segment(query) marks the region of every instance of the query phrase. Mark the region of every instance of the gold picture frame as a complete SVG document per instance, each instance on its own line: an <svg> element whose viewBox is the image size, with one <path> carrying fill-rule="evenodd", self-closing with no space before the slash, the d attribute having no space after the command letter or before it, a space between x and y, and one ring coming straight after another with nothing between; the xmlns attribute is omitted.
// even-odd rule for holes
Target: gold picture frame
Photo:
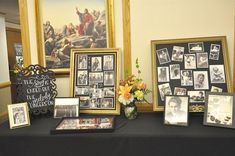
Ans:
<svg viewBox="0 0 235 156"><path fill-rule="evenodd" d="M52 70L57 74L69 74L70 58L71 53L70 50L72 48L111 48L115 47L114 26L114 17L113 0L88 1L82 0L72 0L66 1L60 0L56 2L56 7L53 0L35 0L36 16L36 22L37 40L38 52L39 64L47 67Z"/></svg>
<svg viewBox="0 0 235 156"><path fill-rule="evenodd" d="M118 87L119 82L120 70L120 49L112 48L99 49L72 49L72 53L71 60L72 63L70 69L71 69L70 74L70 97L80 97L80 113L101 114L107 114L120 115L120 105L117 99L116 91Z"/></svg>
<svg viewBox="0 0 235 156"><path fill-rule="evenodd" d="M26 103L19 103L15 104L12 104L8 105L8 113L10 129L20 128L21 127L30 126L30 122L29 113L28 104Z"/></svg>
<svg viewBox="0 0 235 156"><path fill-rule="evenodd" d="M152 75L153 83L153 111L164 111L164 99L163 101L165 95L185 95L185 89L188 90L186 94L190 96L189 105L189 112L204 112L205 96L205 92L221 88L225 92L231 92L232 88L228 56L228 52L227 44L225 36L216 36L214 37L209 37L187 38L182 39L160 40L151 40L152 64L152 69L153 77ZM215 71L214 70L222 73L220 79L216 78L216 73L211 73ZM173 74L177 74L176 77L172 78ZM175 93L174 92L175 88L179 89Z"/></svg>

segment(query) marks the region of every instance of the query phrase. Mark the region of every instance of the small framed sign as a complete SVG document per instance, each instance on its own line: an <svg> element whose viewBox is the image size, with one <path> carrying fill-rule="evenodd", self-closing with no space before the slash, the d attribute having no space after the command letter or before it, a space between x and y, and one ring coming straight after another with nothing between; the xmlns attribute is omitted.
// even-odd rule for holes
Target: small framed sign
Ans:
<svg viewBox="0 0 235 156"><path fill-rule="evenodd" d="M10 129L12 129L28 126L30 125L30 120L29 115L28 104L26 103L18 103L16 104L12 104L8 105L8 113L9 119Z"/></svg>
<svg viewBox="0 0 235 156"><path fill-rule="evenodd" d="M78 117L79 115L79 98L75 98L67 97L66 98L62 97L56 97L55 99L54 114L54 118L71 117Z"/></svg>
<svg viewBox="0 0 235 156"><path fill-rule="evenodd" d="M80 97L80 113L101 114L113 114L117 115L120 114L120 106L118 102L117 103L116 91L119 81L119 75L120 67L119 63L120 57L120 49L113 49L109 48L109 49L72 49L70 80L70 95L73 97Z"/></svg>
<svg viewBox="0 0 235 156"><path fill-rule="evenodd" d="M87 117L69 118L62 118L56 126L56 127L51 130L51 134L72 133L80 133L99 132L113 132L115 128L115 117L113 116L97 116L89 117L85 116Z"/></svg>
<svg viewBox="0 0 235 156"><path fill-rule="evenodd" d="M189 99L188 96L182 96L176 95L178 96L165 96L165 99L164 124L169 125L183 126L187 126L188 124L188 103Z"/></svg>
<svg viewBox="0 0 235 156"><path fill-rule="evenodd" d="M234 105L235 95L231 93L225 93L207 92L206 95L206 99L204 115L204 125L213 126L223 127L228 128L235 128L235 107Z"/></svg>

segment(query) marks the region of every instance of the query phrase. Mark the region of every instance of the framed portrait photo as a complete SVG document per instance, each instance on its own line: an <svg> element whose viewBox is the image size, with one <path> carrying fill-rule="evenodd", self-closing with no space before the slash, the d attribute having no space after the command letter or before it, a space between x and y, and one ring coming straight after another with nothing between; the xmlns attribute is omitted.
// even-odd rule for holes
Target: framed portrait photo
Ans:
<svg viewBox="0 0 235 156"><path fill-rule="evenodd" d="M78 117L79 115L79 98L67 97L57 97L55 98L54 111L54 118L71 117Z"/></svg>
<svg viewBox="0 0 235 156"><path fill-rule="evenodd" d="M28 104L26 103L18 103L16 104L12 104L8 105L8 115L9 119L10 129L13 129L23 127L30 126L30 122L29 113Z"/></svg>
<svg viewBox="0 0 235 156"><path fill-rule="evenodd" d="M55 5L53 0L35 0L36 12L37 37L39 64L44 66L58 74L69 74L71 51L72 48L105 48L114 47L114 19L113 0L70 0L66 1L62 0L57 0ZM83 62L87 59L82 55L78 63L81 63L80 69L87 67ZM94 57L94 62L96 59Z"/></svg>
<svg viewBox="0 0 235 156"><path fill-rule="evenodd" d="M169 125L183 126L187 126L188 124L188 108L189 100L188 96L178 96L174 95L168 96L169 95L165 96L165 101L164 118L164 124Z"/></svg>
<svg viewBox="0 0 235 156"><path fill-rule="evenodd" d="M203 112L205 103L205 92L209 91L218 92L231 92L232 88L229 68L227 47L226 38L225 36L217 36L213 37L187 38L180 39L158 40L151 40L152 61L153 95L153 111L164 111L165 101L165 95L185 95L189 96L189 112Z"/></svg>
<svg viewBox="0 0 235 156"><path fill-rule="evenodd" d="M83 133L102 132L113 132L115 129L115 117L113 116L98 116L100 117L92 116L94 117L90 116L91 117L85 116L87 117L68 118L62 118L56 126L51 130L51 134L73 133Z"/></svg>
<svg viewBox="0 0 235 156"><path fill-rule="evenodd" d="M120 50L113 48L108 48L104 49L98 48L100 49L72 49L71 60L70 87L70 95L73 97L78 97L80 100L80 113L103 114L113 114L117 115L120 114L120 106L117 100L116 94L116 90L119 82L120 68L119 70ZM81 56L85 56L87 58L85 63L87 68L80 69L79 61Z"/></svg>
<svg viewBox="0 0 235 156"><path fill-rule="evenodd" d="M206 99L204 115L204 125L221 127L230 128L235 128L235 109L234 105L235 95L231 93L206 92Z"/></svg>

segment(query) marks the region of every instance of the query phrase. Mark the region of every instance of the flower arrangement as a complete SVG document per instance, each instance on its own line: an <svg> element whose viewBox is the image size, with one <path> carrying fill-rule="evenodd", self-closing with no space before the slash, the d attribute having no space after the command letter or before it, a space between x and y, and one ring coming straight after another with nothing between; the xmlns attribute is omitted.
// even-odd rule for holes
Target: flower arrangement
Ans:
<svg viewBox="0 0 235 156"><path fill-rule="evenodd" d="M120 80L118 92L118 101L125 107L131 106L135 106L135 102L138 101L145 101L148 103L146 99L145 100L145 95L146 95L151 92L147 87L146 85L140 77L141 72L138 59L137 57L135 64L136 64L136 68L138 72L138 74L137 76L133 75L128 76L125 80Z"/></svg>

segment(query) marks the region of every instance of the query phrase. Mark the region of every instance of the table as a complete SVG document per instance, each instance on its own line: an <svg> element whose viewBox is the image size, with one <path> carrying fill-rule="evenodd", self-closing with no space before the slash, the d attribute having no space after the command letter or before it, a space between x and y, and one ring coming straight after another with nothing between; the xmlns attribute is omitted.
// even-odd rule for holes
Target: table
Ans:
<svg viewBox="0 0 235 156"><path fill-rule="evenodd" d="M32 125L30 127L11 130L10 131L8 122L3 123L0 127L0 156L59 156L128 156L138 156L142 155L151 156L231 156L235 156L235 130L223 128L204 126L202 124L203 119L202 115L190 115L189 119L190 123L188 127L180 127L163 125L163 113L139 113L138 119L130 120L125 119L123 115L117 117L116 122L116 130L112 133L85 133L67 134L51 135L50 131L57 123L59 119L55 119L46 117L32 120Z"/></svg>

